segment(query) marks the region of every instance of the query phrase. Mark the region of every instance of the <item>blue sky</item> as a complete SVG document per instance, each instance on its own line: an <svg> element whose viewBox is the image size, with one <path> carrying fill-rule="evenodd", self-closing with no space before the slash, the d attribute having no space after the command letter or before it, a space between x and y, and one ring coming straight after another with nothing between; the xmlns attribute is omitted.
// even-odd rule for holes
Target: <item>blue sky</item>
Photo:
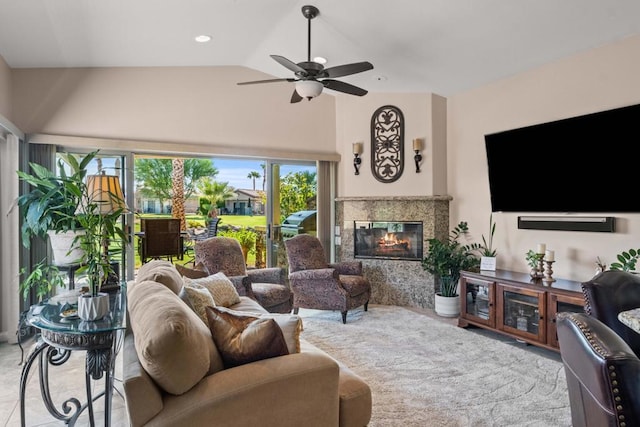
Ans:
<svg viewBox="0 0 640 427"><path fill-rule="evenodd" d="M215 180L226 182L231 186L237 189L253 189L253 183L252 179L246 178L250 171L256 171L262 175L261 161L213 158L213 164L220 171ZM287 173L292 172L310 170L315 171L315 166L287 165L283 165L280 170L281 176L285 176ZM256 180L256 190L262 190L262 177Z"/></svg>

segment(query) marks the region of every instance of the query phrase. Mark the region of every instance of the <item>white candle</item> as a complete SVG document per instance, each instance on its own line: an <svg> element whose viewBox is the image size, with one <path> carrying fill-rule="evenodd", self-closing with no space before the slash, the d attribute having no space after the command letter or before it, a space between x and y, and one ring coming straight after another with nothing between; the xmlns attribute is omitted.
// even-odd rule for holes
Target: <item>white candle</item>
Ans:
<svg viewBox="0 0 640 427"><path fill-rule="evenodd" d="M421 151L422 149L422 141L419 139L414 139L413 142L413 150L416 151Z"/></svg>
<svg viewBox="0 0 640 427"><path fill-rule="evenodd" d="M544 260L547 261L554 261L554 255L555 255L553 250L546 250L545 252L545 256Z"/></svg>
<svg viewBox="0 0 640 427"><path fill-rule="evenodd" d="M357 143L353 143L353 154L362 154L363 150L363 143L361 142L355 142Z"/></svg>
<svg viewBox="0 0 640 427"><path fill-rule="evenodd" d="M537 254L544 254L546 249L546 244L542 243L539 243L537 246Z"/></svg>

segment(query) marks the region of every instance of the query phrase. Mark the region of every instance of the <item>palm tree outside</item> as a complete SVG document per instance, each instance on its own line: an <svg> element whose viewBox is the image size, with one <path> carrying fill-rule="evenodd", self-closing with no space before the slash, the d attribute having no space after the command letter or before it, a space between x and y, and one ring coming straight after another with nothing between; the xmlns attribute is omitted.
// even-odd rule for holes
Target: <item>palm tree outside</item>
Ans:
<svg viewBox="0 0 640 427"><path fill-rule="evenodd" d="M248 175L247 174L247 178L252 179L253 187L254 192L256 189L256 179L261 177L261 175L259 172L255 171L250 171Z"/></svg>

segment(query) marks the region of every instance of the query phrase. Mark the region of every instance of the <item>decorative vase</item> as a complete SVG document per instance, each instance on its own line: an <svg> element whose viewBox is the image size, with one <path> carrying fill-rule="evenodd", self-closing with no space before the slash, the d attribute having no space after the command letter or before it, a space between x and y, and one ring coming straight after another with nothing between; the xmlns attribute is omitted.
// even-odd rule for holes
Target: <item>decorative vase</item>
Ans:
<svg viewBox="0 0 640 427"><path fill-rule="evenodd" d="M109 294L105 293L98 293L98 296L86 295L82 295L78 297L78 316L81 320L88 321L93 321L100 320L109 313Z"/></svg>
<svg viewBox="0 0 640 427"><path fill-rule="evenodd" d="M458 295L451 297L445 297L438 293L436 293L435 298L435 313L443 317L458 317L460 313L460 296Z"/></svg>

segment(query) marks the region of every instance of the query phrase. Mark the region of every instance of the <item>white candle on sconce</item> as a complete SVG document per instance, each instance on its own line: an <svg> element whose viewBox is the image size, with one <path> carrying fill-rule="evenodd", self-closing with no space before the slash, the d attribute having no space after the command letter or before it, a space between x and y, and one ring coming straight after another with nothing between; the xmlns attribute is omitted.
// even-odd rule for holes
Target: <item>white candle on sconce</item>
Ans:
<svg viewBox="0 0 640 427"><path fill-rule="evenodd" d="M542 243L539 243L537 246L537 254L544 254L546 250L546 244Z"/></svg>
<svg viewBox="0 0 640 427"><path fill-rule="evenodd" d="M413 139L413 150L416 151L422 151L422 140L420 139Z"/></svg>
<svg viewBox="0 0 640 427"><path fill-rule="evenodd" d="M555 254L553 250L546 250L544 260L547 261L555 261Z"/></svg>
<svg viewBox="0 0 640 427"><path fill-rule="evenodd" d="M363 142L355 142L357 143L353 143L353 154L358 154L358 155L362 154L363 150Z"/></svg>

